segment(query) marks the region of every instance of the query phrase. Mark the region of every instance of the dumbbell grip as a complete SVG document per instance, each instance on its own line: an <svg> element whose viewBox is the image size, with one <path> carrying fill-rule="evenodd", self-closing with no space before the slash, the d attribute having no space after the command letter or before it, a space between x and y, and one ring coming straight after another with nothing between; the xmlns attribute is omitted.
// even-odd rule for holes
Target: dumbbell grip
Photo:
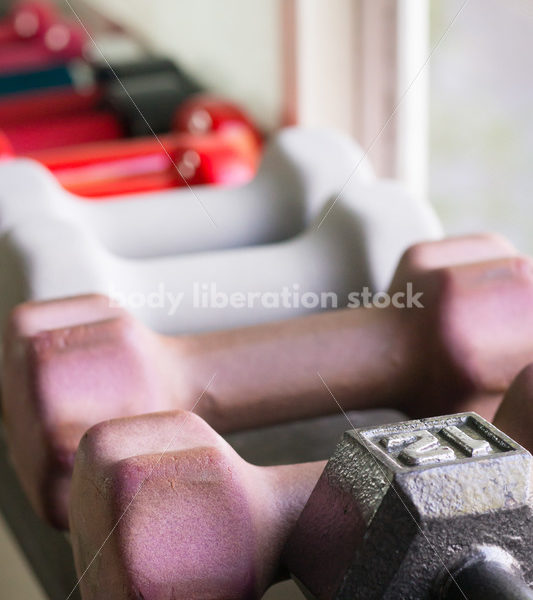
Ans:
<svg viewBox="0 0 533 600"><path fill-rule="evenodd" d="M199 397L213 373L218 373L209 387L209 400L198 403L197 411L219 431L230 431L289 420L319 416L337 411L336 401L347 411L391 404L404 396L419 367L402 311L367 309L346 309L253 327L178 338L160 338L166 347L161 356L171 356L170 365L180 364L179 373L170 367L164 371L179 376L170 386L177 393L171 407L182 406L186 396L191 404Z"/></svg>
<svg viewBox="0 0 533 600"><path fill-rule="evenodd" d="M487 561L479 561L463 568L450 579L443 595L442 600L486 600L533 600L533 591L520 579L508 570L495 562Z"/></svg>

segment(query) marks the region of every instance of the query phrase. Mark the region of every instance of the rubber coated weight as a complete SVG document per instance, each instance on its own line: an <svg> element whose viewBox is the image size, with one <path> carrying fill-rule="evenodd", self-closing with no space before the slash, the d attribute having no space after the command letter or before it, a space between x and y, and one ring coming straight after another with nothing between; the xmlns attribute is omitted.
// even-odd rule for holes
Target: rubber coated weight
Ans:
<svg viewBox="0 0 533 600"><path fill-rule="evenodd" d="M257 143L261 144L262 136L258 129L249 116L235 104L208 94L196 94L181 103L175 114L173 124L175 130L182 131L187 131L192 134L203 134L216 131L221 132L238 128L243 126L254 133Z"/></svg>
<svg viewBox="0 0 533 600"><path fill-rule="evenodd" d="M92 110L101 102L102 96L101 90L90 85L87 89L79 91L68 88L53 89L33 94L17 94L16 99L9 97L0 97L0 128L19 125L29 121L40 121L44 118L52 118L58 116L77 114Z"/></svg>
<svg viewBox="0 0 533 600"><path fill-rule="evenodd" d="M11 9L10 13L0 22L0 44L4 44L7 42L26 41L43 35L43 34L53 22L57 20L59 16L55 5L51 3L40 1L27 0L16 2Z"/></svg>
<svg viewBox="0 0 533 600"><path fill-rule="evenodd" d="M75 98L77 94L89 95L91 91L97 89L101 95L90 104L94 109L106 94L108 84L119 79L128 91L130 82L137 77L145 77L152 74L151 87L154 104L157 104L158 88L157 84L162 83L167 90L170 82L174 82L177 88L192 93L198 91L198 87L183 70L172 61L149 55L126 59L121 56L116 57L111 53L106 55L110 63L102 65L81 59L76 59L67 63L43 67L34 71L26 71L19 73L0 74L0 118L3 119L7 109L11 119L15 118L19 121L40 115L45 116L58 111L50 104L39 113L39 105L51 94L69 94ZM33 98L33 112L23 106L17 110L17 102L23 99L27 104ZM100 35L94 40L100 45ZM182 99L187 97L186 92Z"/></svg>
<svg viewBox="0 0 533 600"><path fill-rule="evenodd" d="M251 180L256 172L260 157L260 148L253 133L244 128L218 133L212 133L199 136L181 133L160 136L157 140L151 137L81 145L64 150L50 150L33 153L30 156L48 168L67 191L87 197L105 198L119 194L131 194L146 191L205 184L243 185Z"/></svg>
<svg viewBox="0 0 533 600"><path fill-rule="evenodd" d="M256 129L251 129L243 112L235 106L232 110L228 102L213 99L209 102L212 109L220 101L229 121L226 127L220 114L217 123L217 128L206 134L198 135L179 133L162 136L111 141L105 138L117 137L123 134L113 116L103 112L68 113L58 118L49 118L45 121L31 121L13 128L5 128L3 134L17 151L24 150L26 156L38 161L52 171L65 190L87 197L102 197L203 184L241 185L248 182L256 173L261 147ZM92 140L99 136L105 141L80 144L85 139ZM74 139L77 145L64 148ZM27 151L40 146L40 151ZM242 117L238 121L234 115Z"/></svg>
<svg viewBox="0 0 533 600"><path fill-rule="evenodd" d="M54 148L64 148L65 152L73 144L82 144L90 142L104 142L110 140L116 140L125 136L125 131L113 113L104 111L88 111L83 113L76 113L57 116L53 116L45 120L31 121L11 127L4 127L1 131L8 139L17 155L22 155Z"/></svg>
<svg viewBox="0 0 533 600"><path fill-rule="evenodd" d="M127 81L138 76L143 77L147 75L162 75L170 78L175 77L180 81L179 86L186 87L199 92L199 86L191 77L172 60L162 56L152 55L148 55L136 60L122 61L109 67L106 63L102 64L96 64L93 68L95 80L101 84L105 84L113 82L117 80Z"/></svg>
<svg viewBox="0 0 533 600"><path fill-rule="evenodd" d="M86 33L82 26L70 21L58 20L47 27L42 33L42 37L28 41L20 41L2 44L0 58L0 73L10 73L27 70L33 70L55 64L65 62L82 56L86 40Z"/></svg>
<svg viewBox="0 0 533 600"><path fill-rule="evenodd" d="M160 73L156 72L137 75L128 79L128 85L126 89L121 79L110 78L106 85L106 102L119 117L130 136L136 136L149 135L155 133L164 133L171 129L175 111L186 98L199 89L179 73ZM157 96L154 96L153 89L157 89Z"/></svg>
<svg viewBox="0 0 533 600"><path fill-rule="evenodd" d="M0 234L19 223L42 216L56 216L79 226L102 243L104 248L119 256L133 258L164 256L186 252L203 251L273 242L286 239L299 233L323 210L346 181L355 166L364 157L361 149L347 137L329 132L290 128L279 132L267 145L257 176L247 185L233 189L213 188L185 189L125 196L116 202L91 203L64 191L51 174L43 167L33 161L21 159L0 165ZM372 181L373 175L367 162L363 160L353 180Z"/></svg>
<svg viewBox="0 0 533 600"><path fill-rule="evenodd" d="M529 364L522 370L509 387L494 419L495 424L511 436L518 442L529 449L533 449L533 364Z"/></svg>
<svg viewBox="0 0 533 600"><path fill-rule="evenodd" d="M388 285L398 259L408 246L422 240L436 238L441 232L431 206L411 199L399 184L383 181L364 186L355 181L348 185L338 199L333 210L324 209L300 236L281 243L222 251L137 260L120 258L107 250L96 238L74 224L57 219L34 219L11 229L0 241L0 282L6 292L0 299L0 321L4 320L9 310L18 303L27 300L44 300L89 293L100 293L112 296L131 307L132 314L160 333L197 332L256 324L347 305L350 293L355 290L384 291ZM287 294L296 291L303 296L299 302L274 302L267 299L273 294ZM154 294L164 294L162 307L154 311L150 300ZM223 295L222 300L204 299L205 293ZM177 299L173 308L164 305L169 298ZM254 292L253 299L246 296L248 289ZM383 238L388 240L386 247L381 246Z"/></svg>
<svg viewBox="0 0 533 600"><path fill-rule="evenodd" d="M34 106L39 108L41 97L46 101L46 93L67 91L74 96L75 90L70 87L73 83L70 68L74 61L65 64L57 64L41 67L36 70L27 70L4 73L0 71L0 99L2 110L0 114L4 114L4 106L7 106L8 115L15 113L17 121L23 122L25 118L34 118L40 115L46 116L46 111L37 109L34 113L23 105L30 104L30 108ZM84 84L80 91L84 92L95 86L90 81L87 88ZM20 98L24 100L20 110L20 117L17 107L17 102ZM57 114L57 110L51 105L51 114Z"/></svg>
<svg viewBox="0 0 533 600"><path fill-rule="evenodd" d="M9 96L0 101L0 125L10 140L17 154L26 154L40 150L122 137L126 135L135 136L169 132L172 127L172 120L175 110L187 97L198 89L184 73L170 61L149 57L124 64L116 64L98 69L81 61L31 74L28 79L34 79L35 85L53 85L55 78L59 77L58 69L64 69L68 76L67 80L59 79L56 84L65 86L70 79L72 87L66 91L63 87L42 91L33 98L27 98L28 94ZM27 73L8 77L0 77L0 92L7 92L23 85L29 86ZM235 121L234 113L241 113L244 121L244 113L232 105L212 98L211 105L215 107L220 101L233 125ZM117 94L124 98L117 103ZM256 136L256 129L250 127Z"/></svg>
<svg viewBox="0 0 533 600"><path fill-rule="evenodd" d="M152 599L198 600L208 598L231 598L235 600L258 600L269 585L283 576L280 554L289 532L319 476L324 463L312 463L271 467L257 467L245 462L210 428L194 414L180 412L146 416L101 424L87 433L80 445L74 482L76 493L71 512L72 542L78 573L84 569L121 514L125 514L80 584L84 600L100 599L103 591L115 600L137 596ZM125 510L135 494L135 501Z"/></svg>
<svg viewBox="0 0 533 600"><path fill-rule="evenodd" d="M74 451L85 429L105 419L172 409L191 409L208 385L208 398L194 409L221 433L335 413L338 408L329 391L347 411L396 405L415 417L474 408L490 417L515 373L531 360L533 348L527 332L530 315L502 311L498 298L507 306L531 304L533 289L531 274L525 275L526 260L508 256L514 251L503 241L489 235L419 245L407 253L398 270L415 289L430 295L430 282L448 281L450 286L432 291L432 309L372 308L347 309L245 329L171 338L158 336L103 297L95 296L21 305L12 314L4 343L3 384L3 408L11 452L17 472L38 512L61 526L66 526L66 499ZM443 267L443 261L457 262L462 248L466 262L475 259L489 262ZM448 335L447 322L461 325L455 335ZM473 305L486 322L478 322L470 311ZM497 350L486 338L501 340ZM47 501L55 510L47 514ZM420 372L429 374L420 382ZM465 358L457 364L455 356Z"/></svg>

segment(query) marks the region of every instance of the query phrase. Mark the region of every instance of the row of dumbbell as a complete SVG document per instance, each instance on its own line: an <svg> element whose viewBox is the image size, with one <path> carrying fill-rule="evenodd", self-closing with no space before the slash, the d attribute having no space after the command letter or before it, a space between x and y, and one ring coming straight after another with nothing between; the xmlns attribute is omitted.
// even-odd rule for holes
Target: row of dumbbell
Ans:
<svg viewBox="0 0 533 600"><path fill-rule="evenodd" d="M100 41L87 35L79 57L65 63L66 57L50 55L47 61L19 64L14 48L26 48L45 38L49 28L66 27L53 7L41 1L26 1L16 4L7 22L0 26L0 43L3 59L11 68L0 69L0 157L25 156L43 163L66 189L87 197L99 197L205 183L240 184L250 179L255 172L261 148L261 133L242 109L227 101L201 93L201 87L171 61L149 55L123 34L114 33L111 37L127 41L126 48L100 47ZM21 35L19 23L33 22L36 28L33 35ZM105 61L97 61L86 49L93 45L105 55ZM134 141L126 138L142 136ZM163 134L154 139L153 134Z"/></svg>
<svg viewBox="0 0 533 600"><path fill-rule="evenodd" d="M207 424L222 433L336 412L338 404L347 409L395 406L416 417L474 409L491 419L511 379L531 358L526 314L516 310L527 305L531 294L530 262L495 236L478 236L412 245L393 272L405 249L416 241L439 238L442 231L429 207L410 199L397 184L375 180L358 147L338 135L289 129L271 141L257 177L247 186L231 189L176 190L127 196L120 202L90 203L63 190L83 191L82 175L93 168L126 179L157 155L158 166L174 159L174 136L162 150L146 139L135 146L115 145L36 155L56 176L34 162L11 157L0 168L0 274L2 281L0 320L8 325L3 343L2 400L10 450L18 475L37 512L60 528L70 527L84 598L256 598L278 576L290 569L310 598L421 598L441 589L449 600L473 582L480 597L528 594L523 582L529 582L529 456L507 437L473 415L404 424L345 437L310 497L324 463L261 469L242 462ZM201 141L216 157L221 136L248 157L261 141L249 119L233 107L195 98L183 129L214 130L220 137ZM341 301L326 308L343 308L353 291L367 287L400 300L384 308L350 308L273 324L257 325L324 308L304 301L305 294L332 294ZM501 407L496 423L527 446L527 371ZM125 114L101 72L89 65L98 101L70 114L72 124L83 124L86 107L111 124L107 135ZM164 179L92 186L92 193L110 201L114 192L165 188ZM246 308L245 289L261 297L278 288L288 288L287 304ZM5 111L40 106L56 94L77 95L60 87L3 106ZM206 282L216 287L203 310L184 294ZM45 74L72 79L73 65L53 65ZM145 414L179 409L196 411L204 420L187 413ZM172 310L159 310L150 299L170 301ZM12 74L0 80L14 87L22 80ZM114 298L75 295L95 292L116 294ZM224 330L199 336L183 334L215 329ZM227 299L213 309L218 291ZM405 307L411 289L415 305ZM31 87L28 69L22 79Z"/></svg>
<svg viewBox="0 0 533 600"><path fill-rule="evenodd" d="M391 295L411 281L424 298L425 308L347 309L274 324L195 336L159 337L101 297L84 297L20 305L13 314L4 344L3 394L5 421L14 462L25 489L39 513L63 528L69 523L84 599L101 598L103 591L111 598L259 598L266 587L288 568L311 598L430 598L441 585L445 599L458 597L457 581L476 581L479 567L490 590L469 593L468 598L529 598L524 582L531 583L530 548L530 492L531 456L480 418L468 414L375 428L345 437L328 464L318 463L261 469L243 462L211 428L223 432L336 412L338 404L347 410L393 405L417 417L474 409L490 419L499 408L494 424L531 449L530 403L533 392L531 367L522 374L498 406L514 375L532 358L529 325L533 285L530 259L519 256L507 242L495 236L476 236L415 245L403 256L390 289ZM72 483L73 458L80 440Z"/></svg>

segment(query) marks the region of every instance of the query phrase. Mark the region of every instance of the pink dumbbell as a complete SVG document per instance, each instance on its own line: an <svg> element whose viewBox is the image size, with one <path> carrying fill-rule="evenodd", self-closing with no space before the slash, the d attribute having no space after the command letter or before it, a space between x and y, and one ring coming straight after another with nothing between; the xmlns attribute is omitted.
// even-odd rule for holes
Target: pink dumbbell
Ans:
<svg viewBox="0 0 533 600"><path fill-rule="evenodd" d="M98 422L112 418L173 409L190 410L208 386L195 411L219 432L227 432L337 412L336 399L347 411L388 405L418 416L474 409L489 418L514 375L533 358L533 343L527 331L533 326L533 276L530 259L519 257L509 243L488 234L421 244L409 249L400 263L389 295L404 294L410 283L413 294L421 294L424 308L391 306L338 310L272 324L199 335L172 337L157 335L100 296L93 296L22 305L12 313L4 345L3 402L9 445L18 474L37 512L58 526L65 527L73 455L84 431Z"/></svg>
<svg viewBox="0 0 533 600"><path fill-rule="evenodd" d="M83 438L77 458L73 485L75 499L71 506L72 543L79 575L89 567L79 583L84 600L94 600L106 597L118 600L129 598L191 600L218 599L248 600L259 599L267 588L284 574L280 556L288 535L323 469L323 462L271 467L257 467L246 462L198 416L186 412L172 412L111 421L93 427Z"/></svg>
<svg viewBox="0 0 533 600"><path fill-rule="evenodd" d="M530 364L521 371L507 391L503 401L499 407L494 419L494 423L519 443L533 452L533 364Z"/></svg>

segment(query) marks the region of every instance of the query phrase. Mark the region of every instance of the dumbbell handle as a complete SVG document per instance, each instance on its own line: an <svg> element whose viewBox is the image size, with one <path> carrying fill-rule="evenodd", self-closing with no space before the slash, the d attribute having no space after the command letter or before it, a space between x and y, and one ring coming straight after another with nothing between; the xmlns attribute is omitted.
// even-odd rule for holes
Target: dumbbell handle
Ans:
<svg viewBox="0 0 533 600"><path fill-rule="evenodd" d="M19 159L0 164L0 231L4 232L26 218L47 214L82 223L102 241L106 248L123 257L144 258L273 242L293 236L323 208L362 156L361 150L347 138L327 132L289 129L276 135L265 150L261 166L254 180L244 187L207 187L195 192L186 188L158 193L137 194L123 198L121 202L92 203L66 193L48 171L35 163ZM364 161L355 179L366 181L374 179L368 166Z"/></svg>
<svg viewBox="0 0 533 600"><path fill-rule="evenodd" d="M533 591L520 579L504 567L493 561L480 560L463 568L453 576L453 581L450 577L442 596L442 600L487 600L533 600Z"/></svg>
<svg viewBox="0 0 533 600"><path fill-rule="evenodd" d="M206 134L202 137L180 132L163 135L157 139L151 136L124 140L115 140L104 143L80 144L68 149L56 148L30 153L26 156L38 161L57 175L78 169L97 167L113 169L112 176L140 175L144 171L138 167L128 166L127 162L146 157L160 157L162 165L150 170L161 170L161 168L173 168L177 153L190 149L200 152L213 150L225 146L242 149L242 155L246 152L254 166L258 157L258 147L254 141L253 134L243 129L242 132L237 132L223 136L216 134Z"/></svg>
<svg viewBox="0 0 533 600"><path fill-rule="evenodd" d="M176 394L173 405L178 406L189 393L191 402L215 371L217 376L210 386L210 402L198 404L198 412L219 431L232 431L253 426L329 414L336 410L335 400L347 410L381 406L401 398L406 394L419 366L412 348L413 339L408 332L407 320L402 319L401 311L368 309L356 310L347 309L254 327L180 338L160 338L166 347L165 355L172 357L171 364L181 365L178 381L170 385ZM184 372L186 380L185 391L181 384ZM169 374L177 371L168 369ZM332 397L325 385L330 388Z"/></svg>
<svg viewBox="0 0 533 600"><path fill-rule="evenodd" d="M259 148L255 143L250 132L244 130L233 135L210 134L202 136L194 136L179 133L163 137L159 140L149 139L131 140L131 144L123 141L86 145L88 152L83 157L83 148L79 148L76 161L76 148L71 149L75 159L69 162L67 153L56 154L57 162L52 155L49 161L43 152L42 161L54 174L65 189L73 193L93 198L106 198L110 196L203 184L240 185L248 182L254 175L259 155ZM116 150L115 155L110 154L112 149Z"/></svg>

